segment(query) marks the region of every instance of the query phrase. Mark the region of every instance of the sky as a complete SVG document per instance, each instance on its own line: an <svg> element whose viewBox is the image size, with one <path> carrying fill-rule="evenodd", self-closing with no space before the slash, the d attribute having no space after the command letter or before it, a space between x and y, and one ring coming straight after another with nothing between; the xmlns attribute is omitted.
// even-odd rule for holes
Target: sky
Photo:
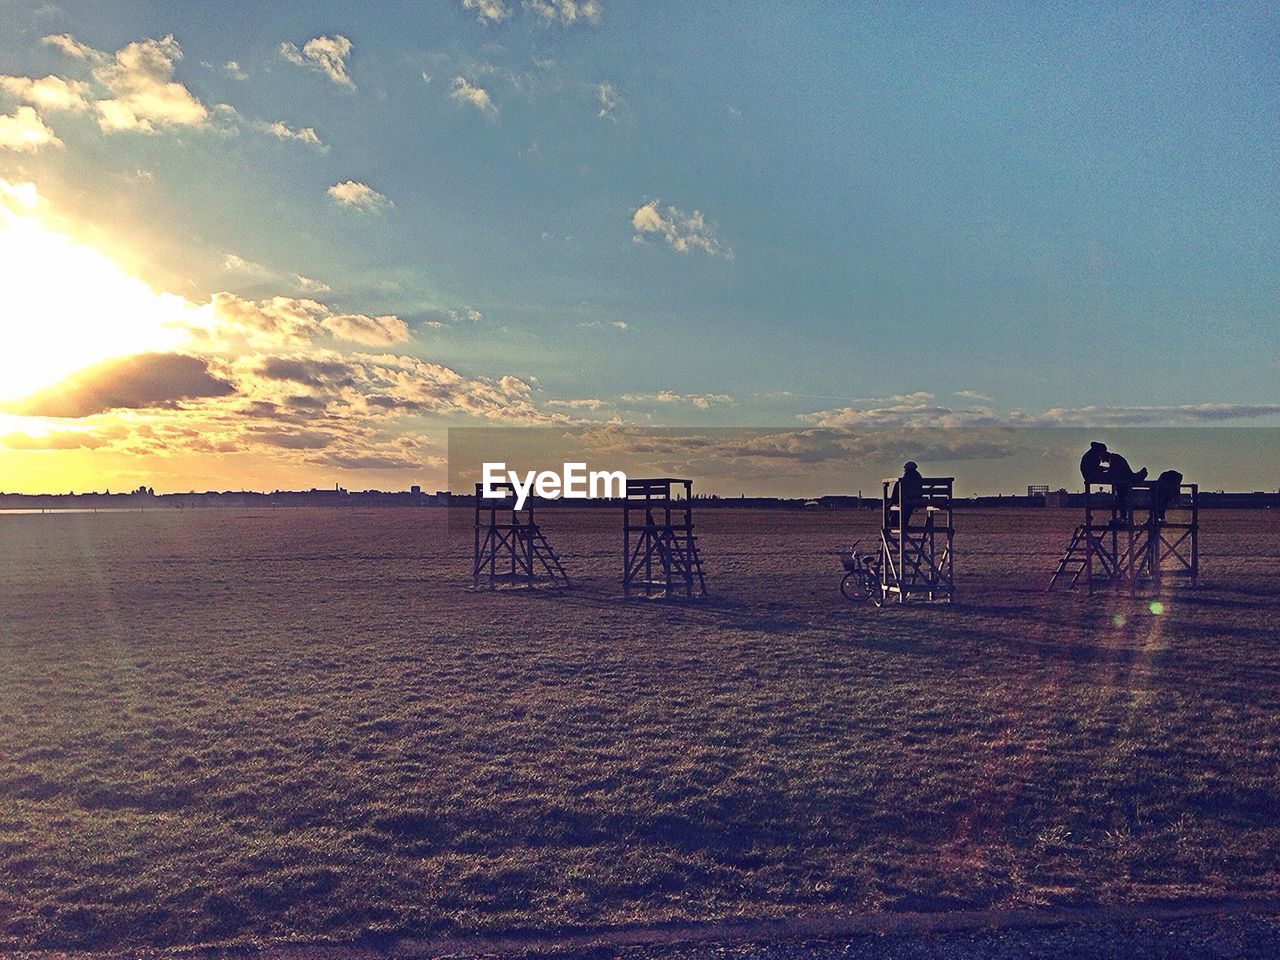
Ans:
<svg viewBox="0 0 1280 960"><path fill-rule="evenodd" d="M0 490L31 492L155 486L156 490L443 486L450 426L760 428L836 439L869 430L972 427L1274 426L1280 424L1280 110L1280 10L1273 4L1204 5L689 3L606 0L444 0L398 3L46 3L0 0ZM777 451L751 469L776 472L779 493L793 492L807 460L800 452L781 470ZM1273 489L1277 481L1252 467L1221 482Z"/></svg>

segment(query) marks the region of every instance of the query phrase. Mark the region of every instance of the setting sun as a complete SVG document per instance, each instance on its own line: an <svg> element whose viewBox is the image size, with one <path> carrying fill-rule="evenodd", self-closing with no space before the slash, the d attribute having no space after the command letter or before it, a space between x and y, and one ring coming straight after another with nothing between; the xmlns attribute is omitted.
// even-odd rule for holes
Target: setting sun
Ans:
<svg viewBox="0 0 1280 960"><path fill-rule="evenodd" d="M6 264L6 282L0 286L0 333L6 348L0 352L0 402L12 402L58 382L78 370L101 361L142 352L172 350L186 340L191 325L198 323L200 308L179 296L156 292L99 251L48 225L40 216L37 194L31 184L10 184L0 180L0 261Z"/></svg>

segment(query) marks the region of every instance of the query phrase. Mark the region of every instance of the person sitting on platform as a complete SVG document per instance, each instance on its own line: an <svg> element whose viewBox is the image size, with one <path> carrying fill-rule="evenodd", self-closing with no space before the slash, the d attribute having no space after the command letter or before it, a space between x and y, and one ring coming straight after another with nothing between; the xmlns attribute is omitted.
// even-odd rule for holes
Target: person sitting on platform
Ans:
<svg viewBox="0 0 1280 960"><path fill-rule="evenodd" d="M1113 487L1114 505L1119 520L1125 521L1129 519L1129 497L1133 483L1144 481L1148 473L1145 467L1135 472L1122 455L1109 451L1104 443L1094 441L1090 443L1090 448L1081 459L1080 468L1086 484L1108 483Z"/></svg>
<svg viewBox="0 0 1280 960"><path fill-rule="evenodd" d="M1131 507L1129 501L1133 483L1144 481L1149 471L1145 467L1135 472L1124 457L1111 451L1109 454L1110 462L1107 473L1114 492L1115 508L1121 521L1128 522L1130 518Z"/></svg>
<svg viewBox="0 0 1280 960"><path fill-rule="evenodd" d="M904 466L903 476L893 485L890 501L892 507L901 506L900 528L906 530L911 514L915 508L923 503L923 478L919 472L918 465L913 461L908 461Z"/></svg>
<svg viewBox="0 0 1280 960"><path fill-rule="evenodd" d="M1183 475L1175 470L1166 470L1159 475L1156 481L1154 492L1154 500L1158 522L1164 522L1166 510L1171 507L1176 507L1180 504Z"/></svg>
<svg viewBox="0 0 1280 960"><path fill-rule="evenodd" d="M1107 470L1109 463L1107 456L1107 448L1105 443L1095 441L1090 443L1090 448L1082 457L1080 463L1080 470L1085 483L1108 483Z"/></svg>

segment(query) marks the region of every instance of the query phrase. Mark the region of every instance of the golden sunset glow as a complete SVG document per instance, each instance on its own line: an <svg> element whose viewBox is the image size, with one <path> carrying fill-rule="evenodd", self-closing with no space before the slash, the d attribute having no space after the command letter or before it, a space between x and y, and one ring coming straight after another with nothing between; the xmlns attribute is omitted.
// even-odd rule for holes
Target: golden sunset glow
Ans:
<svg viewBox="0 0 1280 960"><path fill-rule="evenodd" d="M78 370L101 361L137 353L175 349L185 341L192 326L201 325L201 309L180 296L157 292L121 268L108 255L47 224L40 215L40 203L33 185L0 183L0 262L6 263L6 282L0 285L0 333L6 348L0 352L0 402L12 402L58 382Z"/></svg>

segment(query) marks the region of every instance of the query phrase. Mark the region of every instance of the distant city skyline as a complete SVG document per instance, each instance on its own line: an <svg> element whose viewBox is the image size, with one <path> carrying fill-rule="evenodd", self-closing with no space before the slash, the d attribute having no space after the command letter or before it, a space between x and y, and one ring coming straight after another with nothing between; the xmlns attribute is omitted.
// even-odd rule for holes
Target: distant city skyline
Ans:
<svg viewBox="0 0 1280 960"><path fill-rule="evenodd" d="M285 489L332 481L353 489L446 486L449 426L756 428L842 440L817 457L812 444L778 445L739 484L834 493L860 479L855 437L870 428L1256 426L1280 426L1280 160L1280 11L1272 4L1044 8L1040 5L899 7L549 0L272 4L49 3L9 0L0 18L0 491L51 492L76 488ZM1212 455L1172 449L1148 458L1190 463L1213 486L1272 489L1257 449L1222 434ZM968 453L948 465L983 486L1008 478L1011 464ZM1057 462L1013 466L1021 481L1067 485Z"/></svg>

